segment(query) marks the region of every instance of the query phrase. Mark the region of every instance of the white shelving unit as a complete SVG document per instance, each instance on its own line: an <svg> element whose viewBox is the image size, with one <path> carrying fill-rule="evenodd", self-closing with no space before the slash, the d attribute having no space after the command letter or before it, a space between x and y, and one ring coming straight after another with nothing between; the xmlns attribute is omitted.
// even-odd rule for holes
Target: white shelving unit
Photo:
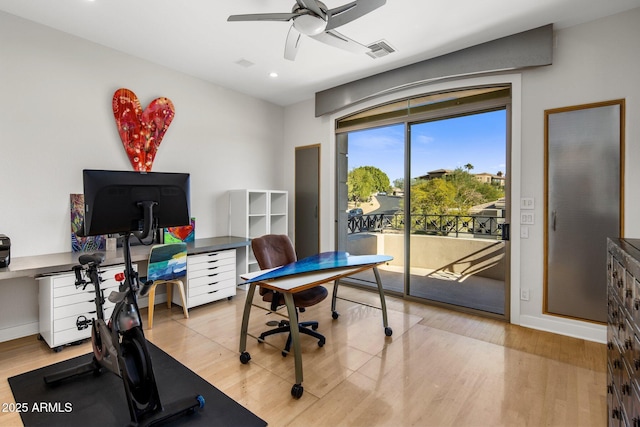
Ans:
<svg viewBox="0 0 640 427"><path fill-rule="evenodd" d="M250 238L255 238L267 234L288 234L288 195L287 191L269 190L230 190L229 195L229 235ZM239 265L243 266L245 271L238 271L238 274L260 270L250 246L245 249L237 251Z"/></svg>

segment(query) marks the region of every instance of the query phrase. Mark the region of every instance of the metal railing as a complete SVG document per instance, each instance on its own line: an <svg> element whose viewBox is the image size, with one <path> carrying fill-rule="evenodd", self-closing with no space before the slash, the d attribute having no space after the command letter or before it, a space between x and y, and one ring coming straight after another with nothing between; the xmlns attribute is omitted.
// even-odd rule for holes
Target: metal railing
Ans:
<svg viewBox="0 0 640 427"><path fill-rule="evenodd" d="M502 239L502 226L504 222L504 218L492 216L476 215L440 215L412 214L409 223L412 234L419 234L455 237L478 237ZM373 215L365 215L349 218L347 224L348 234L367 232L380 232L384 230L395 231L405 230L406 224L404 214L375 214Z"/></svg>

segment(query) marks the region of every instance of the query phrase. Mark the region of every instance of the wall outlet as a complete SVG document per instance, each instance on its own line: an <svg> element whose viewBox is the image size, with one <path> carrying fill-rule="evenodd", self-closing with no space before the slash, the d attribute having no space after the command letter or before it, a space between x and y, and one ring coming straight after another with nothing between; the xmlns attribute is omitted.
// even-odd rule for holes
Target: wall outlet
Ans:
<svg viewBox="0 0 640 427"><path fill-rule="evenodd" d="M528 239L529 237L529 227L527 226L521 226L520 229L520 237L523 239Z"/></svg>
<svg viewBox="0 0 640 427"><path fill-rule="evenodd" d="M525 288L521 289L521 300L525 301L529 301L530 297L530 292L528 288Z"/></svg>

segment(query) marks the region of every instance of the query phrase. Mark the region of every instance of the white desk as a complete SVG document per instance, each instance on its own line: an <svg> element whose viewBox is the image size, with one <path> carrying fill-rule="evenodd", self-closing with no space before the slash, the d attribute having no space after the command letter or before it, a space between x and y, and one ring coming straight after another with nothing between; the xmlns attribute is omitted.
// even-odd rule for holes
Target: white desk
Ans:
<svg viewBox="0 0 640 427"><path fill-rule="evenodd" d="M392 336L392 330L388 325L386 305L383 289L377 266L387 261L380 262L334 269L301 273L281 278L249 283L249 288L246 299L243 316L239 349L241 363L246 364L251 358L246 349L247 335L257 339L259 338L248 333L249 318L257 285L279 292L283 294L290 324L293 349L295 361L295 383L292 388L291 393L294 398L300 398L303 393L302 381L303 377L302 359L296 309L293 298L293 294L331 281L335 281L332 299L332 306L333 318L337 319L338 315L334 308L337 296L338 280L345 277L370 269L374 271L380 297L385 336ZM249 280L276 269L270 269L241 275L242 279Z"/></svg>
<svg viewBox="0 0 640 427"><path fill-rule="evenodd" d="M1 342L39 333L39 285L35 278L60 273L71 272L73 266L78 264L78 259L82 252L62 252L51 254L16 257L12 257L10 265L4 268L0 268L0 286L4 286L3 298L0 302L0 342ZM220 236L208 238L201 238L187 244L189 255L196 255L210 252L244 247L250 244L250 239L232 236ZM106 267L124 263L123 249L119 248L115 251L105 252L105 260L102 265ZM150 246L138 245L131 248L132 262L146 262L149 256Z"/></svg>

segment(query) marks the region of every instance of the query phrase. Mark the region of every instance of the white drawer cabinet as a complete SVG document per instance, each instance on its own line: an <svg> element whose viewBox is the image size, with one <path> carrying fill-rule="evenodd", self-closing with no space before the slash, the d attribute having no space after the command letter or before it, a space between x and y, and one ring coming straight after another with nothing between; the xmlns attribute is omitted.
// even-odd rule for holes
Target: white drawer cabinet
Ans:
<svg viewBox="0 0 640 427"><path fill-rule="evenodd" d="M225 250L187 256L187 274L185 290L187 304L189 308L226 298L236 296L236 253L235 249ZM173 302L181 306L182 302L179 295L173 293Z"/></svg>
<svg viewBox="0 0 640 427"><path fill-rule="evenodd" d="M93 283L88 283L85 289L75 287L75 274L71 272L39 278L39 334L49 346L58 352L64 345L89 338L91 334L90 327L78 330L77 321L85 318L89 320L96 317L95 295ZM104 291L105 302L104 306L105 318L110 317L114 304L107 299L112 290L118 290L119 283L115 279L115 275L124 271L124 265L106 267L100 270L103 281L100 288Z"/></svg>

